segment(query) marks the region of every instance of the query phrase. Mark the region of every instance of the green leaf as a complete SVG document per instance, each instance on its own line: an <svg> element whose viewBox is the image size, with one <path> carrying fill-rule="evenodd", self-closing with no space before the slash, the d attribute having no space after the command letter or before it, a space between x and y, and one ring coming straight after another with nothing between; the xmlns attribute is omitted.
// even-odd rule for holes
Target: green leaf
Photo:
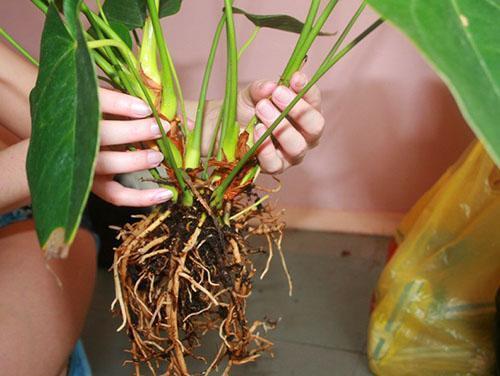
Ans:
<svg viewBox="0 0 500 376"><path fill-rule="evenodd" d="M146 16L146 4L145 0L107 0L103 5L103 10L109 20L121 23L129 29L139 28L143 27Z"/></svg>
<svg viewBox="0 0 500 376"><path fill-rule="evenodd" d="M404 32L417 46L449 87L469 125L486 148L499 167L500 164L500 0L413 0L409 1L393 0L368 0L372 7L386 19Z"/></svg>
<svg viewBox="0 0 500 376"><path fill-rule="evenodd" d="M143 27L147 16L147 4L146 0L106 0L103 6L103 10L110 21L112 20L121 23L126 26L129 30ZM159 13L160 18L166 17L177 13L180 9L182 0L160 0Z"/></svg>
<svg viewBox="0 0 500 376"><path fill-rule="evenodd" d="M161 18L173 15L179 12L181 7L181 4L182 0L160 0L159 13L160 18Z"/></svg>
<svg viewBox="0 0 500 376"><path fill-rule="evenodd" d="M118 21L114 20L110 20L109 23L111 27L122 40L126 43L128 47L132 49L133 44L129 29L122 23Z"/></svg>
<svg viewBox="0 0 500 376"><path fill-rule="evenodd" d="M233 14L242 14L257 27L275 29L300 34L305 24L293 17L286 15L258 15L249 13L239 8L233 7ZM319 35L324 36L330 36L336 33L332 33L320 32Z"/></svg>
<svg viewBox="0 0 500 376"><path fill-rule="evenodd" d="M65 256L77 230L90 191L98 145L99 108L96 77L92 61L84 39L82 27L78 18L80 1L76 0L64 0L66 23L62 19L54 4L50 4L42 35L40 67L36 84L30 96L32 121L32 133L27 160L27 171L37 232L40 243L47 255L52 257Z"/></svg>

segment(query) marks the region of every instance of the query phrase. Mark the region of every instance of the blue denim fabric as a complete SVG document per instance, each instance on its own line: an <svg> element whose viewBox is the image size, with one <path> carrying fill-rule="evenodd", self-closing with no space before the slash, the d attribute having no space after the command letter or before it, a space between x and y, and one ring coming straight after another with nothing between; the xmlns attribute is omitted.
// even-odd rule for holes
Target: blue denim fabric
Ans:
<svg viewBox="0 0 500 376"><path fill-rule="evenodd" d="M2 215L0 215L0 228L6 227L8 225L15 222L22 221L28 219L32 217L32 212L31 207L27 206L15 210L9 213Z"/></svg>
<svg viewBox="0 0 500 376"><path fill-rule="evenodd" d="M81 340L79 340L76 345L70 357L70 361L69 365L68 376L92 376L92 373L88 359L84 349L83 344Z"/></svg>

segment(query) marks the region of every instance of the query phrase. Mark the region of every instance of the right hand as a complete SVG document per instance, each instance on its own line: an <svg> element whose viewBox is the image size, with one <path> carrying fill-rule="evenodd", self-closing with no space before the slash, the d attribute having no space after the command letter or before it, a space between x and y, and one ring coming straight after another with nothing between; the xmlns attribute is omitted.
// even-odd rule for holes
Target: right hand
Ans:
<svg viewBox="0 0 500 376"><path fill-rule="evenodd" d="M163 155L159 151L153 150L123 151L110 151L108 146L124 145L143 141L160 139L161 133L155 120L151 115L151 111L148 105L141 100L132 96L106 89L100 89L101 113L130 118L135 120L102 120L100 130L100 141L101 149L97 159L93 191L97 195L103 199L117 206L144 207L166 202L172 198L172 192L164 188L140 190L125 187L113 179L115 175L150 169L159 166L163 159ZM168 122L164 121L163 126L166 133L170 127Z"/></svg>

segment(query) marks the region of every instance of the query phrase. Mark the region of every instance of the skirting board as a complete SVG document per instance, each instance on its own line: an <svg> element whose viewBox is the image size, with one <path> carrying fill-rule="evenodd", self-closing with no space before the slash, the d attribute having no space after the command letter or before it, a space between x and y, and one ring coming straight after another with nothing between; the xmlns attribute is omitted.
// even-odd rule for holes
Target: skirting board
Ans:
<svg viewBox="0 0 500 376"><path fill-rule="evenodd" d="M353 233L371 235L381 235L392 236L403 217L403 213L390 213L376 212L372 213L364 212L345 212L332 209L310 208L285 208L285 213L284 217L288 228L307 230L336 232Z"/></svg>

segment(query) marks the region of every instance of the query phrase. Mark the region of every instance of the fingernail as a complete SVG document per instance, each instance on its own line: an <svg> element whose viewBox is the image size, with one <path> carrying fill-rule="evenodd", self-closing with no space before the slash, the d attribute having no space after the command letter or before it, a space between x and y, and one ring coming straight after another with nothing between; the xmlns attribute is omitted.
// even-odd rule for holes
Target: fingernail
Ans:
<svg viewBox="0 0 500 376"><path fill-rule="evenodd" d="M161 132L156 120L153 120L153 122L151 125L151 131L154 136L161 136ZM161 122L162 125L165 132L166 134L170 129L170 125L167 121L162 119Z"/></svg>
<svg viewBox="0 0 500 376"><path fill-rule="evenodd" d="M273 98L280 102L284 104L287 104L293 99L294 95L291 90L283 86L279 86L273 93Z"/></svg>
<svg viewBox="0 0 500 376"><path fill-rule="evenodd" d="M155 166L159 164L164 158L163 154L160 152L155 151L153 150L149 150L147 153L147 160L150 165Z"/></svg>
<svg viewBox="0 0 500 376"><path fill-rule="evenodd" d="M299 71L296 75L296 87L300 89L304 87L307 81L307 79L304 73L300 72Z"/></svg>
<svg viewBox="0 0 500 376"><path fill-rule="evenodd" d="M257 112L258 112L260 116L264 117L266 119L270 119L274 116L275 110L274 106L272 104L269 100L266 99L261 101L257 104Z"/></svg>
<svg viewBox="0 0 500 376"><path fill-rule="evenodd" d="M131 110L136 116L140 117L144 117L150 115L151 113L152 112L150 108L146 103L141 100L136 99L132 102L130 106Z"/></svg>
<svg viewBox="0 0 500 376"><path fill-rule="evenodd" d="M173 193L169 190L165 189L160 189L153 194L153 201L157 203L161 203L169 200L173 197Z"/></svg>

